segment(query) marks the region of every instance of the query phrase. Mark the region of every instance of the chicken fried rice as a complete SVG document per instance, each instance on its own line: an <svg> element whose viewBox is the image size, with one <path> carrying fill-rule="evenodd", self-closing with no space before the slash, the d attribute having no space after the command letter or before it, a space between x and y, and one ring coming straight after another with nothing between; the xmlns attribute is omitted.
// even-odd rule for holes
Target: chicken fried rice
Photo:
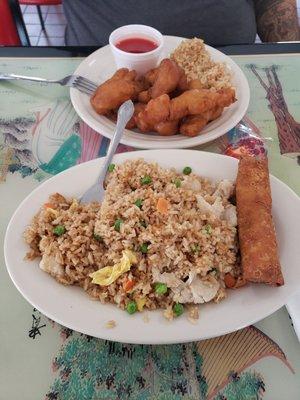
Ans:
<svg viewBox="0 0 300 400"><path fill-rule="evenodd" d="M80 286L90 295L104 303L114 303L131 314L144 309L164 309L165 316L170 319L183 313L184 308L189 309L192 315L196 316L195 305L211 301L218 302L226 296L226 282L236 281L240 273L238 263L237 221L235 207L230 201L234 191L234 184L226 180L215 183L197 175L187 166L181 173L173 169L165 169L153 163L148 163L141 159L110 167L106 182L106 191L103 203L81 204L75 199L68 199L60 194L53 194L41 208L24 234L25 240L31 248L27 255L30 260L41 256L40 267L62 284Z"/></svg>

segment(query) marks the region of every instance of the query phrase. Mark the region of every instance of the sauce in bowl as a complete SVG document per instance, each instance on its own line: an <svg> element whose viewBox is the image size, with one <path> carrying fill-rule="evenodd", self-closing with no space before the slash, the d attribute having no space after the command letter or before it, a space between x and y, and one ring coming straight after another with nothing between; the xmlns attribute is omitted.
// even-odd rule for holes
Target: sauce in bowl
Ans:
<svg viewBox="0 0 300 400"><path fill-rule="evenodd" d="M125 52L137 54L138 53L146 53L154 50L158 48L158 44L154 41L150 39L135 37L131 37L133 38L122 39L115 43L115 46L119 49Z"/></svg>

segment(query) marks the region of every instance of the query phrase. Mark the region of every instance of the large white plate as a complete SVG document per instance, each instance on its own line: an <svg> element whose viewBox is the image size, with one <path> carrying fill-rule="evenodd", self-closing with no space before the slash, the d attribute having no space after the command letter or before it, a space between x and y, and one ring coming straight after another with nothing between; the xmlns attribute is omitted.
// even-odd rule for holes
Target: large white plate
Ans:
<svg viewBox="0 0 300 400"><path fill-rule="evenodd" d="M206 46L212 57L216 61L226 63L232 73L233 79L233 83L236 88L236 93L237 101L232 105L224 110L223 114L216 120L207 125L200 135L195 137L188 137L181 135L177 135L165 137L154 134L143 134L130 130L125 130L124 134L121 141L125 144L138 148L145 148L149 149L162 148L185 148L203 144L211 141L223 135L237 124L245 114L249 105L250 93L248 82L244 74L233 60L219 51L209 46ZM89 55L76 69L75 74L86 77L97 83L101 83L111 76L116 69L113 57L108 45ZM90 105L89 97L75 89L70 89L71 100L74 107L79 116L91 127L110 139L115 129L115 124L105 117L97 114ZM169 56L170 52L176 48L183 38L169 36L165 36L165 48L163 57Z"/></svg>
<svg viewBox="0 0 300 400"><path fill-rule="evenodd" d="M39 208L53 192L59 192L67 196L80 196L96 179L102 161L98 159L74 167L48 180L31 193L21 204L13 216L7 229L4 249L7 268L11 278L22 295L35 307L50 318L72 329L94 336L111 340L132 343L171 343L191 341L213 337L231 332L256 322L272 313L284 305L293 293L300 289L300 270L299 266L300 254L299 238L300 214L300 200L288 187L276 178L271 177L274 216L285 283L283 287L271 287L253 284L235 291L229 291L229 297L219 304L210 304L200 307L200 319L196 325L190 324L185 315L171 322L165 320L161 311L149 312L150 322L144 323L142 313L130 315L113 305L105 305L93 300L81 288L64 286L58 283L46 273L39 269L37 261L24 261L24 255L28 249L22 238L23 231ZM215 180L236 178L238 161L233 158L215 154L189 150L155 150L120 154L115 157L115 162L120 163L126 160L142 157L146 160L157 161L162 167L174 167L180 170L188 164L197 173ZM105 329L105 323L109 320L115 320L118 325L113 329Z"/></svg>

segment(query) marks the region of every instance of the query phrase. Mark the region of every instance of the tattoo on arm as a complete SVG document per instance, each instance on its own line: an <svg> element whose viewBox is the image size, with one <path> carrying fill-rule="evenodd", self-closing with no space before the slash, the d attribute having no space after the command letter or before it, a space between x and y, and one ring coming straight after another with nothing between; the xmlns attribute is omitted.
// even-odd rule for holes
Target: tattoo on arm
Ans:
<svg viewBox="0 0 300 400"><path fill-rule="evenodd" d="M254 0L256 15L258 33L262 41L268 41L272 42L281 41L293 41L300 40L300 33L297 13L296 0Z"/></svg>

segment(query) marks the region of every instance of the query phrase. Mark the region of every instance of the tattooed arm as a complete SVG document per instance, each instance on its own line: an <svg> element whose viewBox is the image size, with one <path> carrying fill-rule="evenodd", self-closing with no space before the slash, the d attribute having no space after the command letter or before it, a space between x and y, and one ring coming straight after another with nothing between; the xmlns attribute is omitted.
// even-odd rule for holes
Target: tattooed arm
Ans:
<svg viewBox="0 0 300 400"><path fill-rule="evenodd" d="M254 0L256 15L258 35L262 41L270 42L287 41L293 41L300 40L300 33L297 14L296 0Z"/></svg>

